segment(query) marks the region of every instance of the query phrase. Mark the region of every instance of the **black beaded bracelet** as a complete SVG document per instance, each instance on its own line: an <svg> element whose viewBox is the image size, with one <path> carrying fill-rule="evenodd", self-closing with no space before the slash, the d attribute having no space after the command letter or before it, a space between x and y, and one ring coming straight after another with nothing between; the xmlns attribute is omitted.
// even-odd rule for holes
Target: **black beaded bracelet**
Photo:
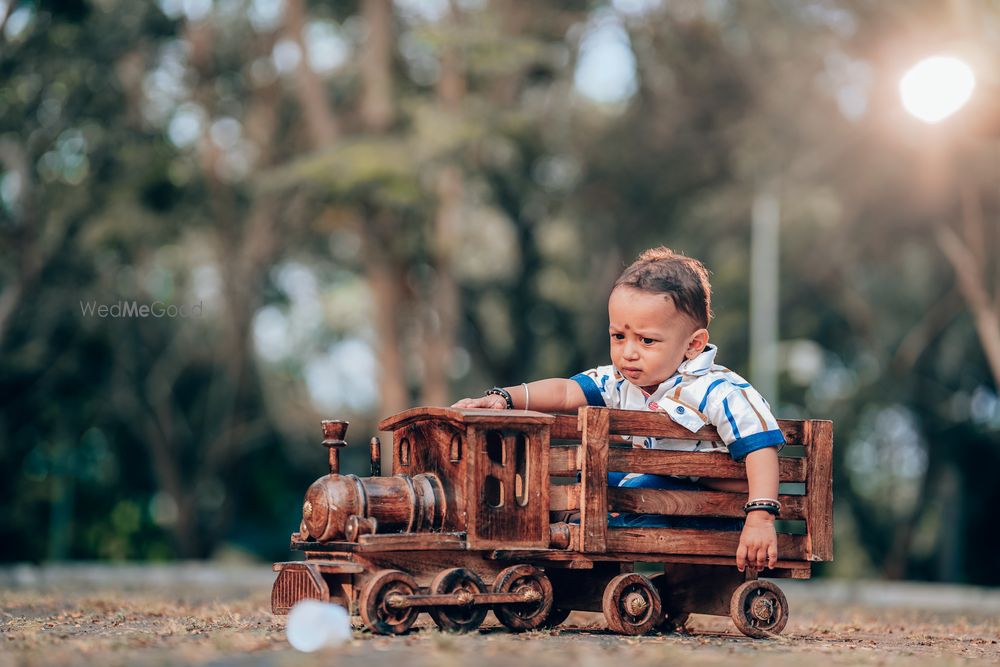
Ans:
<svg viewBox="0 0 1000 667"><path fill-rule="evenodd" d="M780 511L779 508L769 504L749 504L744 507L744 512L748 515L751 511L760 510L765 511L773 516L777 517Z"/></svg>
<svg viewBox="0 0 1000 667"><path fill-rule="evenodd" d="M510 393L501 387L493 387L484 393L485 396L494 395L502 396L506 402L506 409L510 410L514 408L513 401Z"/></svg>

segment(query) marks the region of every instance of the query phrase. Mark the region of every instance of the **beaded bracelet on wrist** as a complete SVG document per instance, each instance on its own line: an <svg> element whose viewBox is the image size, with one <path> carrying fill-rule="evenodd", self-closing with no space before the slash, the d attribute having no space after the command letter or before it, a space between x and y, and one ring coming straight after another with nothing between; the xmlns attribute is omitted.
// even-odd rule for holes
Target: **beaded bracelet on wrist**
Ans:
<svg viewBox="0 0 1000 667"><path fill-rule="evenodd" d="M498 395L504 398L506 402L506 409L513 409L513 401L510 393L501 387L494 387L484 392L484 396L494 395Z"/></svg>

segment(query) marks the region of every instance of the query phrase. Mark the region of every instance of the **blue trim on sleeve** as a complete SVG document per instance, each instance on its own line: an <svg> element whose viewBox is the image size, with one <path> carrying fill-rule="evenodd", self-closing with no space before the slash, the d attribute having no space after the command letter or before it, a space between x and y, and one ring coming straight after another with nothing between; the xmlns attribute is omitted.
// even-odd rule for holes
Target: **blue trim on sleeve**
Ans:
<svg viewBox="0 0 1000 667"><path fill-rule="evenodd" d="M579 373L569 378L579 384L584 393L589 406L606 407L606 403L600 390L593 378L583 373Z"/></svg>
<svg viewBox="0 0 1000 667"><path fill-rule="evenodd" d="M728 419L732 429L734 438L737 441L741 439L737 424L733 416L728 403L728 397L723 400L723 405L725 413Z"/></svg>
<svg viewBox="0 0 1000 667"><path fill-rule="evenodd" d="M785 443L782 430L771 430L753 434L735 441L728 446L729 453L735 461L742 461L748 454L761 449L771 447L777 447L780 449Z"/></svg>
<svg viewBox="0 0 1000 667"><path fill-rule="evenodd" d="M710 395L713 390L720 384L721 384L727 381L724 379L718 379L712 382L706 391L699 405L699 411L704 412Z"/></svg>

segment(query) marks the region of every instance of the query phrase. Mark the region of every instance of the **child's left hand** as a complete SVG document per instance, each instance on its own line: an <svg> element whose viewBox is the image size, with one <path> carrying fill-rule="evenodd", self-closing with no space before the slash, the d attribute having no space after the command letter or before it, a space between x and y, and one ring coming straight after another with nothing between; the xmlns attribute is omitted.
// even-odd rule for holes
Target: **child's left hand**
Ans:
<svg viewBox="0 0 1000 667"><path fill-rule="evenodd" d="M739 571L743 572L747 565L760 571L766 566L772 569L777 563L778 557L776 532L774 526L774 517L763 511L752 511L747 516L736 553L736 560Z"/></svg>

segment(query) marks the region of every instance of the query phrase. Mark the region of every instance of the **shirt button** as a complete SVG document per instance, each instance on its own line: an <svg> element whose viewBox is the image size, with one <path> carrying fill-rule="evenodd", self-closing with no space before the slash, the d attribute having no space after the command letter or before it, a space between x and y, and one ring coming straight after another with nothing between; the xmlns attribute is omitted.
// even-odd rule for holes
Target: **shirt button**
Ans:
<svg viewBox="0 0 1000 667"><path fill-rule="evenodd" d="M660 407L657 402L653 401L651 401L648 405L649 409L654 410L659 410Z"/></svg>
<svg viewBox="0 0 1000 667"><path fill-rule="evenodd" d="M682 406L677 406L676 408L676 412L679 414L683 414L685 411L684 407Z"/></svg>

